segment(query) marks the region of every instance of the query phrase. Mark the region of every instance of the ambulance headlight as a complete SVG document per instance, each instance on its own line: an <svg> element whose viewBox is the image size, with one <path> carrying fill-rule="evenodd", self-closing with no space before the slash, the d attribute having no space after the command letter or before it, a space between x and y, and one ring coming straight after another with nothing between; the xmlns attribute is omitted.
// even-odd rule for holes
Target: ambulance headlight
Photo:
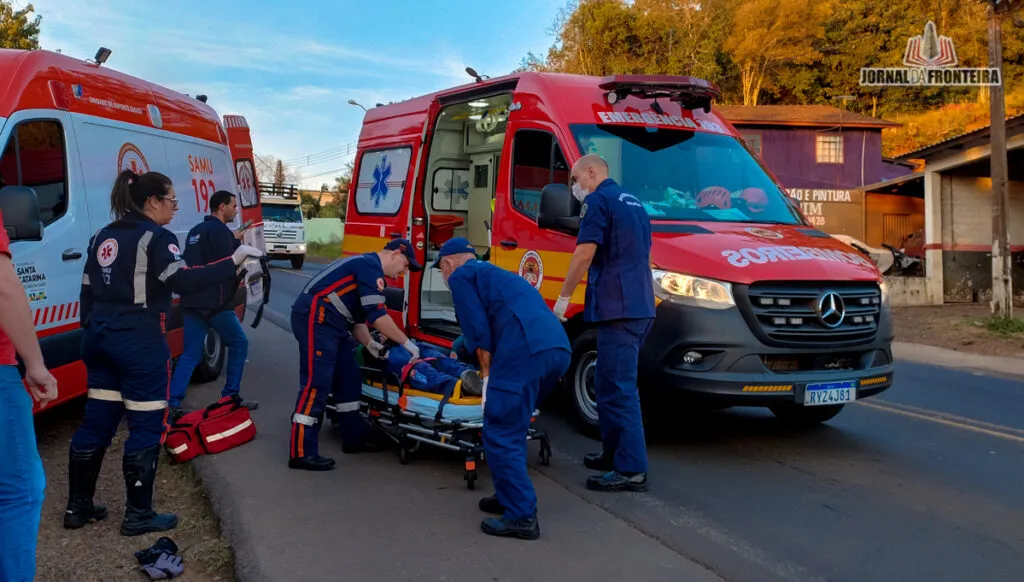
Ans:
<svg viewBox="0 0 1024 582"><path fill-rule="evenodd" d="M882 280L879 284L881 296L881 301L882 305L889 306L889 287L887 281Z"/></svg>
<svg viewBox="0 0 1024 582"><path fill-rule="evenodd" d="M653 278L656 284L655 292L665 299L670 298L693 304L699 307L715 309L725 309L735 305L734 299L730 283L683 274L660 270L652 269Z"/></svg>

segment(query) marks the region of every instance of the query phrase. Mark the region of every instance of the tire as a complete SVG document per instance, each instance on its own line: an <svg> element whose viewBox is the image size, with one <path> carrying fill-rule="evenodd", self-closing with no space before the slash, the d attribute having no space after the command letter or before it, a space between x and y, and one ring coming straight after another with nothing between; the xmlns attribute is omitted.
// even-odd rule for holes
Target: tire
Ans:
<svg viewBox="0 0 1024 582"><path fill-rule="evenodd" d="M845 404L807 407L796 404L789 404L769 407L777 419L786 425L796 428L809 428L825 422L835 417L844 408Z"/></svg>
<svg viewBox="0 0 1024 582"><path fill-rule="evenodd" d="M578 432L592 439L601 440L593 378L596 364L597 348L597 330L587 330L573 341L573 352L570 366L565 377L565 395L572 420Z"/></svg>
<svg viewBox="0 0 1024 582"><path fill-rule="evenodd" d="M204 344L202 357L193 374L192 381L199 383L205 383L214 381L221 375L224 365L226 350L222 340L214 329L208 328Z"/></svg>
<svg viewBox="0 0 1024 582"><path fill-rule="evenodd" d="M299 270L303 267L305 255L301 255L299 256L294 256L290 258L292 269Z"/></svg>

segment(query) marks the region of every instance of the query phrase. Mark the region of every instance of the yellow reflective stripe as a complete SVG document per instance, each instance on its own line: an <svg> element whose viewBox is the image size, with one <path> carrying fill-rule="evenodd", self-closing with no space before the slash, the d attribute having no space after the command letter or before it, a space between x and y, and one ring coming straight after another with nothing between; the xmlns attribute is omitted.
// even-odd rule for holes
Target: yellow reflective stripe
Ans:
<svg viewBox="0 0 1024 582"><path fill-rule="evenodd" d="M159 411L167 407L169 403L165 400L151 401L134 401L125 399L124 403L126 410L141 412Z"/></svg>
<svg viewBox="0 0 1024 582"><path fill-rule="evenodd" d="M122 402L122 396L120 392L116 390L89 388L87 393L87 397L99 400L114 402Z"/></svg>

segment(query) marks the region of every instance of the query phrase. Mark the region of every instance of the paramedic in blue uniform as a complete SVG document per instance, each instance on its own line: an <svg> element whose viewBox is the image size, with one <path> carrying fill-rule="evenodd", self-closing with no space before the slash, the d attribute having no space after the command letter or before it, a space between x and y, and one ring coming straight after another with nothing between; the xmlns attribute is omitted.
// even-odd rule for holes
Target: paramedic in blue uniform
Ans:
<svg viewBox="0 0 1024 582"><path fill-rule="evenodd" d="M580 231L564 284L554 308L555 313L563 322L569 301L584 272L588 274L583 320L597 324L597 360L594 378L603 453L587 455L584 460L585 467L605 472L587 479L588 488L601 491L646 491L648 464L637 384L638 354L653 322L655 311L650 255L652 242L649 216L638 199L610 179L607 162L597 155L589 153L578 160L571 173L573 195L582 202Z"/></svg>
<svg viewBox="0 0 1024 582"><path fill-rule="evenodd" d="M151 508L157 464L167 425L171 357L165 335L173 293L196 292L231 277L247 256L261 256L260 250L242 245L229 256L203 267L189 268L181 256L176 236L166 228L179 204L169 177L153 171L140 176L127 169L118 176L111 194L111 210L116 220L101 229L90 239L80 295L83 361L87 369L88 396L84 419L71 440L69 455L69 497L63 525L72 530L106 517L106 508L92 503L96 482L105 453L124 415L129 429L121 465L128 497L120 533L130 536L172 529L178 524L174 514L158 514Z"/></svg>
<svg viewBox="0 0 1024 582"><path fill-rule="evenodd" d="M372 340L368 326L372 326L386 337L407 349L415 360L420 357L419 349L402 331L387 312L384 295L385 277L397 278L408 270L419 271L422 267L416 260L411 244L406 238L389 241L382 251L352 256L335 261L310 280L291 306L291 327L299 346L299 364L300 386L291 424L289 468L322 471L334 468L334 460L319 455L318 438L328 394L333 395L345 453L371 452L384 449L385 440L373 432L359 414L362 386L362 377L355 351L357 340L378 358L384 346Z"/></svg>
<svg viewBox="0 0 1024 582"><path fill-rule="evenodd" d="M516 274L476 258L472 245L464 238L453 238L442 245L436 263L451 291L455 312L463 333L462 339L465 350L477 356L483 377L484 449L494 482L495 495L480 500L480 510L502 516L484 519L480 528L489 535L535 540L540 536L535 491L527 472L527 435L533 413L568 368L572 354L566 333L536 288Z"/></svg>
<svg viewBox="0 0 1024 582"><path fill-rule="evenodd" d="M238 289L238 280L232 272L231 277L221 281L216 285L199 292L182 294L180 303L183 313L183 352L177 363L172 377L170 405L173 417L179 417L186 412L181 407L190 379L203 354L208 328L214 328L228 351L225 384L221 392L222 397L238 394L248 351L248 341L243 328L233 308L232 301ZM213 263L231 255L240 245L244 230L234 232L226 225L234 220L237 214L237 199L233 193L221 189L212 195L209 202L210 214L187 234L183 256L187 264L192 267ZM250 410L258 409L258 401L242 400L241 404Z"/></svg>

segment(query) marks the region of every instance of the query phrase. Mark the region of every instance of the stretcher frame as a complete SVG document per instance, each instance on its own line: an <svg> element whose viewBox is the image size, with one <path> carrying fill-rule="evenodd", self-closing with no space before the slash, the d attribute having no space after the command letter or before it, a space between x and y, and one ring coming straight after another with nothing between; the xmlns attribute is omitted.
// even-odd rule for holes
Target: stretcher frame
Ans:
<svg viewBox="0 0 1024 582"><path fill-rule="evenodd" d="M477 464L485 459L482 437L483 421L444 420L441 416L446 398L442 398L438 408L438 414L433 417L403 409L399 403L407 388L399 378L381 369L364 366L360 366L364 382L382 390L383 400L370 397L361 391L360 415L395 443L399 462L404 465L408 464L422 444L459 453L465 457L464 476L468 489L473 490L477 479ZM549 435L546 431L533 425L540 413L535 409L526 437L527 441L540 441L539 456L542 465L549 466L552 454ZM329 396L325 412L332 425L336 427L336 408L332 396ZM396 387L397 395L392 402L391 397L392 391L387 387Z"/></svg>

